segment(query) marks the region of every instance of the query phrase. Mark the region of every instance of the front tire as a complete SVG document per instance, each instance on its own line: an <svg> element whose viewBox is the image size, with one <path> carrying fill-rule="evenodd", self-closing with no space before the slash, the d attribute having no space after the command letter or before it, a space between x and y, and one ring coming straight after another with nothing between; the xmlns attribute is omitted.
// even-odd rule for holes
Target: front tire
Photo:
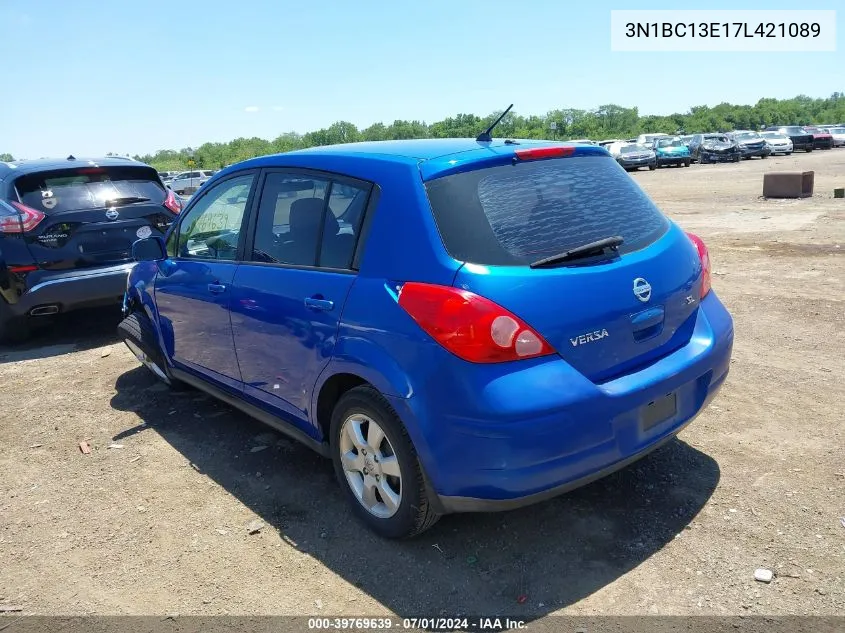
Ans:
<svg viewBox="0 0 845 633"><path fill-rule="evenodd" d="M187 386L171 376L163 356L160 350L154 328L148 317L142 313L135 310L122 320L117 329L119 337L142 364L160 381L176 391L182 390Z"/></svg>
<svg viewBox="0 0 845 633"><path fill-rule="evenodd" d="M345 393L334 408L330 430L332 459L336 476L356 516L377 534L392 539L413 537L432 527L439 518L430 503L420 463L408 433L398 416L385 398L371 386L359 386Z"/></svg>

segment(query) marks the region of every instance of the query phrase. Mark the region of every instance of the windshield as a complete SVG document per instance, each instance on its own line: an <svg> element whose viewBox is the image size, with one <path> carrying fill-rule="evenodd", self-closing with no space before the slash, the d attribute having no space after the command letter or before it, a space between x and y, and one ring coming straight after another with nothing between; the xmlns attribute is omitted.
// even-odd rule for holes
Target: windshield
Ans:
<svg viewBox="0 0 845 633"><path fill-rule="evenodd" d="M150 167L132 166L114 167L91 167L64 169L24 175L16 180L15 185L23 204L47 214L106 207L113 201L117 205L133 201L142 202L149 201L155 204L163 204L166 195L159 181L157 172Z"/></svg>
<svg viewBox="0 0 845 633"><path fill-rule="evenodd" d="M610 156L576 156L564 158L485 168L435 179L425 184L438 229L446 249L454 259L485 265L525 265L610 236L622 236L624 240L620 253L638 250L652 243L668 229L668 221L632 178Z"/></svg>
<svg viewBox="0 0 845 633"><path fill-rule="evenodd" d="M647 148L640 145L626 145L621 147L620 152L623 153L633 153L645 151Z"/></svg>
<svg viewBox="0 0 845 633"><path fill-rule="evenodd" d="M679 147L683 146L681 139L661 139L656 142L657 147Z"/></svg>
<svg viewBox="0 0 845 633"><path fill-rule="evenodd" d="M756 133L752 132L742 132L734 135L737 140L748 140L759 139L761 136Z"/></svg>

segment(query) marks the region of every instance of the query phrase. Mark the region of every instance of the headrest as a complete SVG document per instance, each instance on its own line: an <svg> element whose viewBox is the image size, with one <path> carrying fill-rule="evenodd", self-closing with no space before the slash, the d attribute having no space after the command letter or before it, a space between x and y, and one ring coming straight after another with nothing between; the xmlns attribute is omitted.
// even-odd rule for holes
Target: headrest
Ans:
<svg viewBox="0 0 845 633"><path fill-rule="evenodd" d="M292 203L289 218L291 239L297 239L297 235L310 239L319 230L324 202L324 198L303 198ZM325 235L335 236L339 229L339 225L333 213L327 212Z"/></svg>

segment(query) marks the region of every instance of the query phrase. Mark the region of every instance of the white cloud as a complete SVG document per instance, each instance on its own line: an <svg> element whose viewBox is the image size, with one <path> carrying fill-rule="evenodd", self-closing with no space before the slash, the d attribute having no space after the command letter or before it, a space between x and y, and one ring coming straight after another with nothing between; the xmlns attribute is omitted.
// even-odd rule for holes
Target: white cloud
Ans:
<svg viewBox="0 0 845 633"><path fill-rule="evenodd" d="M246 112L250 112L250 113L254 112L258 112L260 108L257 106L248 106L244 108L245 113Z"/></svg>

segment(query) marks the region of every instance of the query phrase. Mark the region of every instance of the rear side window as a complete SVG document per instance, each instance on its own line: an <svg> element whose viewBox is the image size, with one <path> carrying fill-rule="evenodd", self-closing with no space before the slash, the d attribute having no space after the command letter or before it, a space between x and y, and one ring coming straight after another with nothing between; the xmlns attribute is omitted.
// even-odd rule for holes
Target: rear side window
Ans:
<svg viewBox="0 0 845 633"><path fill-rule="evenodd" d="M625 241L618 251L623 254L644 248L666 232L669 221L614 159L607 156L577 156L488 168L439 178L426 183L427 193L441 237L449 254L457 260L486 265L524 265L605 238L620 235Z"/></svg>
<svg viewBox="0 0 845 633"><path fill-rule="evenodd" d="M285 173L269 173L266 178L259 206L252 256L253 261L259 262L339 269L350 269L369 193L369 188L316 177Z"/></svg>
<svg viewBox="0 0 845 633"><path fill-rule="evenodd" d="M15 186L23 204L47 214L86 209L102 208L115 204L130 204L134 202L149 202L161 205L167 197L156 171L150 167L132 166L102 167L91 166L27 174L15 180Z"/></svg>

